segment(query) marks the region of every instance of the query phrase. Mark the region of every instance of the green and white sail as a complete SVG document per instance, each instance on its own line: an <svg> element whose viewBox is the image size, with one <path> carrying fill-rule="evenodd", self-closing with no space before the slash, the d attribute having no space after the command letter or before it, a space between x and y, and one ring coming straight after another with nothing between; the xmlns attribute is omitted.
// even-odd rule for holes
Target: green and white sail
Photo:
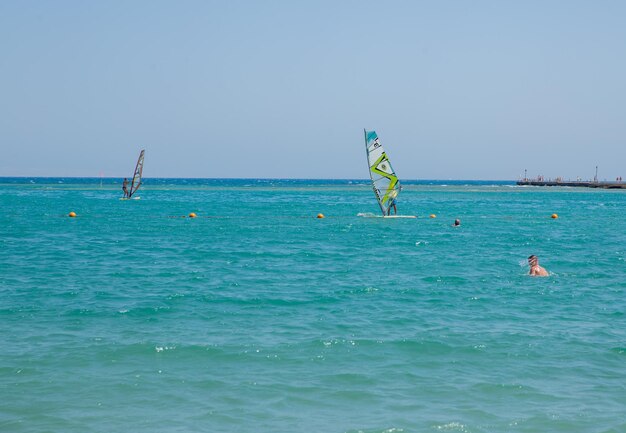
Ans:
<svg viewBox="0 0 626 433"><path fill-rule="evenodd" d="M142 174L144 159L144 154L145 150L141 150L136 166L134 174L132 179L131 186L129 192L128 198L131 198L137 191L141 185Z"/></svg>
<svg viewBox="0 0 626 433"><path fill-rule="evenodd" d="M366 150L371 180L374 192L383 215L387 215L390 207L400 191L400 184L387 155L383 148L375 131L370 131L364 130L365 137Z"/></svg>

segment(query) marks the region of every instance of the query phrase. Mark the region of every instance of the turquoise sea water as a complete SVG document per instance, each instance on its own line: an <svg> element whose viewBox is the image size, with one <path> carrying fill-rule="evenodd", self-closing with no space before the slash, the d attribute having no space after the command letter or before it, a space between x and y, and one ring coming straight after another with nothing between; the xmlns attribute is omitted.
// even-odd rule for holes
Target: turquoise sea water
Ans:
<svg viewBox="0 0 626 433"><path fill-rule="evenodd" d="M0 432L14 432L626 432L626 191L555 188L526 188L490 182L406 183L398 201L401 214L418 214L418 219L395 220L357 217L357 213L378 211L366 181L146 180L138 201L119 201L120 185L94 179L0 179ZM529 278L526 257L536 253L551 277ZM461 218L462 227L452 228L454 218Z"/></svg>

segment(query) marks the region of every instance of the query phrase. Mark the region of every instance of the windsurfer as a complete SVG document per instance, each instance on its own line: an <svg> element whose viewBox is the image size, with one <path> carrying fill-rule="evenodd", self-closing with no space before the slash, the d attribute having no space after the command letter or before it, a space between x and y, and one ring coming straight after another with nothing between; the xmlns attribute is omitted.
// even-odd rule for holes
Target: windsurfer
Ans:
<svg viewBox="0 0 626 433"><path fill-rule="evenodd" d="M387 215L391 215L391 210L393 207L394 213L395 216L397 213L397 207L396 198L398 194L398 190L395 190L390 193L390 197L389 204L387 211Z"/></svg>
<svg viewBox="0 0 626 433"><path fill-rule="evenodd" d="M128 196L128 191L127 187L128 183L128 179L126 178L124 178L123 184L122 188L124 193L124 198L127 198Z"/></svg>
<svg viewBox="0 0 626 433"><path fill-rule="evenodd" d="M397 207L396 200L394 197L391 201L389 206L387 215L391 215L391 210L393 207L394 213L395 216L397 213Z"/></svg>

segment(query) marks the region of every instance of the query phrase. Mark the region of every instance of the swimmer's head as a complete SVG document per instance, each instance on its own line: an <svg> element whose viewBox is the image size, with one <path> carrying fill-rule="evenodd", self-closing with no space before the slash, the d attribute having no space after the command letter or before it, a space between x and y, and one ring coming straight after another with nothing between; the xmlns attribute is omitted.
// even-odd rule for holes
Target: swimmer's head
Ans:
<svg viewBox="0 0 626 433"><path fill-rule="evenodd" d="M528 257L528 263L532 266L537 265L538 261L538 260L537 256L533 255L532 255Z"/></svg>
<svg viewBox="0 0 626 433"><path fill-rule="evenodd" d="M460 224L460 219L455 219L454 224L455 226L459 226Z"/></svg>

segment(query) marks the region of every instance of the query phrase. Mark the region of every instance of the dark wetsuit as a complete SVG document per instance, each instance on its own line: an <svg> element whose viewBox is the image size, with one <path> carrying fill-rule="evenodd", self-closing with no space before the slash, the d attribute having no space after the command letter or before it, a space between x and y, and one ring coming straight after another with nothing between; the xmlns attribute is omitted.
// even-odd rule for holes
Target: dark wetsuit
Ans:
<svg viewBox="0 0 626 433"><path fill-rule="evenodd" d="M392 214L391 213L391 209L393 208L394 210L394 214L397 214L396 200L397 199L393 198L390 203L390 204L388 208L388 215Z"/></svg>

